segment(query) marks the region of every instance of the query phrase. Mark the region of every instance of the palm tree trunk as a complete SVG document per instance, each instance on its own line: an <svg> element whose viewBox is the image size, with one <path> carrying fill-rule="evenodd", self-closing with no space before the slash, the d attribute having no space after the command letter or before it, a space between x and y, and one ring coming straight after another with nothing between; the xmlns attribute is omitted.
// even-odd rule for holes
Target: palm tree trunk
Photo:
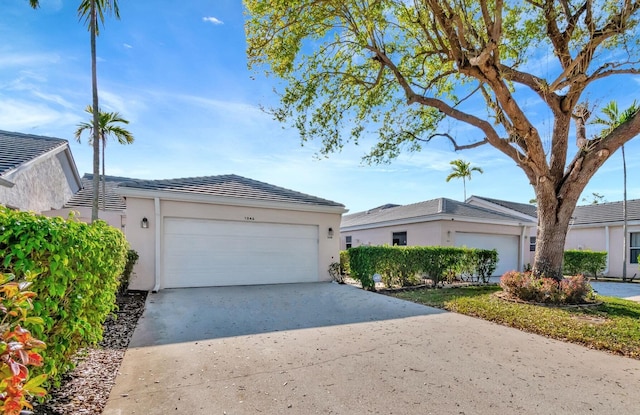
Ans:
<svg viewBox="0 0 640 415"><path fill-rule="evenodd" d="M106 137L103 136L102 139L102 210L105 211L106 207L106 200L105 202L106 194L106 185L105 164L105 157L106 141Z"/></svg>
<svg viewBox="0 0 640 415"><path fill-rule="evenodd" d="M464 196L463 203L466 202L466 181L464 177L463 178L463 194Z"/></svg>
<svg viewBox="0 0 640 415"><path fill-rule="evenodd" d="M622 278L626 283L627 277L627 237L628 239L627 230L627 219L628 221L627 212L627 179L626 162L624 144L621 148L623 165L623 203L622 207L623 211L623 259Z"/></svg>
<svg viewBox="0 0 640 415"><path fill-rule="evenodd" d="M98 220L99 183L99 169L100 159L99 157L100 149L98 92L97 79L96 39L97 19L96 0L91 0L90 7L90 28L91 50L92 82L93 114L93 182L92 205L92 213L91 222Z"/></svg>

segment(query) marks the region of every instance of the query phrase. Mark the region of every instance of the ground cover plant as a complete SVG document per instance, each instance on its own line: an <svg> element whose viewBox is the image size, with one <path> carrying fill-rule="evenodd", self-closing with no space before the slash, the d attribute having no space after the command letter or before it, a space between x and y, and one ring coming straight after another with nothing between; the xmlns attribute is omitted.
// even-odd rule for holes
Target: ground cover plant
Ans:
<svg viewBox="0 0 640 415"><path fill-rule="evenodd" d="M591 348L607 351L629 357L640 359L640 304L632 301L609 297L597 296L601 304L588 307L555 307L506 301L493 294L500 292L501 288L497 286L472 286L437 290L425 289L393 293L395 297L414 302L480 318L510 327L560 340L581 344Z"/></svg>

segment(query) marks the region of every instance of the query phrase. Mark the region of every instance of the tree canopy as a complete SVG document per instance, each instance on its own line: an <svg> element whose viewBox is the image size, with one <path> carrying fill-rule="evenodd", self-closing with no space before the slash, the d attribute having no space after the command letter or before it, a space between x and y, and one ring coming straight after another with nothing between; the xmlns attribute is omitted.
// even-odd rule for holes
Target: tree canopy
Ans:
<svg viewBox="0 0 640 415"><path fill-rule="evenodd" d="M378 141L364 159L371 162L385 162L405 151L416 151L435 138L449 140L455 151L490 144L515 162L523 171L535 190L540 221L534 272L557 275L561 268L561 252L553 254L565 240L568 222L582 191L595 172L617 149L640 132L640 117L637 112L613 130L589 137L585 129L592 109L584 92L613 87L616 77L638 75L640 66L638 24L640 0L516 0L245 0L248 16L246 24L249 66L284 79L279 106L273 110L277 119L294 124L303 140L320 139L324 155L341 149L346 142L357 141L374 130ZM464 141L460 140L445 119L467 126ZM549 132L541 128L540 114L546 114ZM573 119L577 146L570 145ZM552 228L563 235L551 235Z"/></svg>

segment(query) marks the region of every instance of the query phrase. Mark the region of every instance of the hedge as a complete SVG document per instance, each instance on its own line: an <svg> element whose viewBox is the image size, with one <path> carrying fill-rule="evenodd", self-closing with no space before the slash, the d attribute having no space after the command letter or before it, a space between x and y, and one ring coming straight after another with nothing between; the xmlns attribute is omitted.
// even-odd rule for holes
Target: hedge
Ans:
<svg viewBox="0 0 640 415"><path fill-rule="evenodd" d="M57 386L63 374L73 368L72 356L82 347L98 343L102 338L103 322L116 307L115 298L120 276L125 266L128 245L122 232L101 221L97 221L90 225L70 219L50 218L26 212L13 211L0 206L0 272L14 274L18 278L31 280L30 290L36 293L32 316L41 317L44 323L42 327L28 327L36 337L44 341L49 346L43 351L44 365L41 371L48 374L52 385Z"/></svg>
<svg viewBox="0 0 640 415"><path fill-rule="evenodd" d="M597 279L598 275L604 271L606 267L607 255L607 251L574 250L568 250L564 252L563 274L568 275L576 275L581 274L593 277Z"/></svg>
<svg viewBox="0 0 640 415"><path fill-rule="evenodd" d="M423 275L431 279L435 285L446 279L451 280L456 277L486 282L495 270L498 259L497 250L488 250L452 247L423 246L386 246L359 246L348 250L350 268L352 277L360 281L364 289L370 289L374 288L373 274L381 274L383 283L387 286L405 286L417 284Z"/></svg>

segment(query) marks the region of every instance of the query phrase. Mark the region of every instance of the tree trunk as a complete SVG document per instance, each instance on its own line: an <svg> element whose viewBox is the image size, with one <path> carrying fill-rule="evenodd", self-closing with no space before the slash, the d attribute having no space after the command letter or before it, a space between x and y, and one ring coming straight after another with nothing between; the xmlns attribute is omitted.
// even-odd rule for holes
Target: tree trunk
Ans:
<svg viewBox="0 0 640 415"><path fill-rule="evenodd" d="M625 150L624 145L621 147L623 166L623 206L622 204L623 212L623 259L622 278L625 283L627 279L627 237L628 239L627 228L628 217L627 210L627 176L626 165Z"/></svg>
<svg viewBox="0 0 640 415"><path fill-rule="evenodd" d="M573 202L569 209L569 205L557 203L554 194L550 201L545 199L538 194L538 222L536 244L536 248L533 269L534 275L541 277L550 277L559 280L563 279L562 265L563 267L563 257L567 233L571 218L576 202Z"/></svg>
<svg viewBox="0 0 640 415"><path fill-rule="evenodd" d="M93 116L93 178L92 207L92 214L91 221L93 222L98 219L99 185L100 172L99 168L100 162L99 153L100 155L99 114L97 76L96 41L97 18L96 7L96 0L91 0L90 9L90 28L91 50L92 80Z"/></svg>

